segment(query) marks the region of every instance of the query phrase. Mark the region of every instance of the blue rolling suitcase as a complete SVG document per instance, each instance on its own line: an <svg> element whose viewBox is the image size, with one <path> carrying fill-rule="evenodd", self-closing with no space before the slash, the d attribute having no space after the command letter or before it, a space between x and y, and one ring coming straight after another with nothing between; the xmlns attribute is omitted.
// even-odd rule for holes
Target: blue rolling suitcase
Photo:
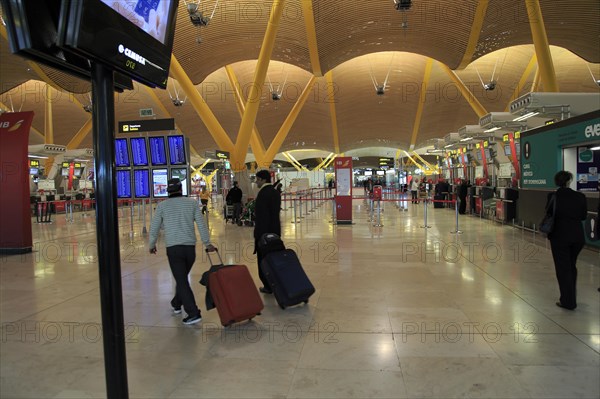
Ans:
<svg viewBox="0 0 600 399"><path fill-rule="evenodd" d="M302 303L308 303L310 297L315 291L314 287L303 269L295 251L288 249L280 251L272 252L265 256L260 265L263 272L270 284L279 305L282 309Z"/></svg>

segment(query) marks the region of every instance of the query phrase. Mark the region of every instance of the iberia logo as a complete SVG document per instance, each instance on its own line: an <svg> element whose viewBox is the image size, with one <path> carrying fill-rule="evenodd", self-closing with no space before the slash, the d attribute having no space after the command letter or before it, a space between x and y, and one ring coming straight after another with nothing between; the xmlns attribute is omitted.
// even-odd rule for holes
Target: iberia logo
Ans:
<svg viewBox="0 0 600 399"><path fill-rule="evenodd" d="M25 120L21 119L13 125L14 126L9 127L8 132L10 132L18 130L21 126L24 121Z"/></svg>

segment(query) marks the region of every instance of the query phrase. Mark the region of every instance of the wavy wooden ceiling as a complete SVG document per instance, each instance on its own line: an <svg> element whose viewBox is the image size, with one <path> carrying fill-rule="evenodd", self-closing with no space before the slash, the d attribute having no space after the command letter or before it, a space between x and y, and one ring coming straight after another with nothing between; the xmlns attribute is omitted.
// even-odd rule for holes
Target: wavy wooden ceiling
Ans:
<svg viewBox="0 0 600 399"><path fill-rule="evenodd" d="M443 64L454 70L460 66L467 51L473 25L480 17L477 12L480 1L415 0L412 9L403 13L395 10L391 1L312 0L319 60L323 74L331 70L334 82L334 99L327 94L327 80L320 76L281 150L307 149L334 150L329 103L335 102L341 151L372 146L409 148L415 123L420 123L416 139L417 145L478 121L478 117L458 91ZM231 66L244 92L251 82L273 1L221 0L208 27L198 28L191 24L184 2L180 1L173 52L234 143L241 120L224 66ZM522 76L534 53L529 23L523 0L490 0L472 53L465 56L472 62L456 72L487 111L503 111L522 77L526 82L518 94L529 92L534 74ZM598 92L599 88L592 80L587 66L598 79L600 75L600 8L597 0L566 2L540 0L560 91L566 92ZM273 139L311 75L312 70L301 0L287 0L267 76L276 89L286 81L281 101L272 101L268 81L264 86L256 126L266 145ZM157 117L175 117L178 128L190 137L192 145L201 153L217 146L190 103L175 108L170 97L178 91L181 98L185 97L178 83L171 78L168 91L152 90L156 96L151 96L146 88L136 84L134 91L118 95L116 103L117 120L139 119L139 108L153 108ZM34 127L43 133L44 107L41 78L27 61L10 54L6 39L0 41L0 102L6 107L35 110ZM44 76L55 85L75 94L76 102L63 93L54 99L54 135L56 144L67 144L90 116L79 104L88 104L89 83L41 65ZM382 84L391 65L389 86L384 96L376 95L370 75ZM483 91L478 74L489 81L495 68L498 85L495 91ZM421 119L417 121L416 115L424 80L428 81ZM211 13L216 0L202 0L200 8L206 15ZM430 75L425 79L425 67L429 58L433 59ZM89 136L79 147L92 147Z"/></svg>

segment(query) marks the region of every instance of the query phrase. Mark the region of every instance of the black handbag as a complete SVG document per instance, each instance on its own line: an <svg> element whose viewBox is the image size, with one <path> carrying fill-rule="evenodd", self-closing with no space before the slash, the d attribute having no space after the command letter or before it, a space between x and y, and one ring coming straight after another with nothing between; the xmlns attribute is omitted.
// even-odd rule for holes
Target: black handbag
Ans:
<svg viewBox="0 0 600 399"><path fill-rule="evenodd" d="M553 232L555 222L556 206L556 194L553 194L547 207L545 211L545 215L539 225L539 231L544 234L548 235ZM549 210L552 206L552 212L550 215Z"/></svg>

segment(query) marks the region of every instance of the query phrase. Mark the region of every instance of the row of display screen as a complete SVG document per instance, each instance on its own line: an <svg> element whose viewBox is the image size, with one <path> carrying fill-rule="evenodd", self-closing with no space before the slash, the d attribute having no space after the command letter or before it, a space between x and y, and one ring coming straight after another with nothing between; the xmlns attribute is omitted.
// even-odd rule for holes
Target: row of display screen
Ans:
<svg viewBox="0 0 600 399"><path fill-rule="evenodd" d="M171 178L179 178L182 183L183 195L187 195L187 184L188 168L165 168L163 169L143 169L125 170L119 169L116 171L117 187L117 198L159 198L168 196L167 190L168 180Z"/></svg>
<svg viewBox="0 0 600 399"><path fill-rule="evenodd" d="M453 157L448 158L451 166L455 162L462 164L468 164L467 154L460 154L453 158ZM504 154L508 157L510 157L512 152L509 144L504 145ZM475 157L478 162L482 162L482 157L481 150L477 149L473 151L475 152ZM491 158L490 152L488 148L485 148L484 150L487 161ZM516 143L516 147L517 157L521 156L520 155L520 147L519 143Z"/></svg>
<svg viewBox="0 0 600 399"><path fill-rule="evenodd" d="M168 153L165 143L165 136L120 138L115 139L115 163L116 167L128 167L132 166L137 167L150 166L185 165L186 163L185 138L181 135L171 135L166 137L168 146Z"/></svg>

